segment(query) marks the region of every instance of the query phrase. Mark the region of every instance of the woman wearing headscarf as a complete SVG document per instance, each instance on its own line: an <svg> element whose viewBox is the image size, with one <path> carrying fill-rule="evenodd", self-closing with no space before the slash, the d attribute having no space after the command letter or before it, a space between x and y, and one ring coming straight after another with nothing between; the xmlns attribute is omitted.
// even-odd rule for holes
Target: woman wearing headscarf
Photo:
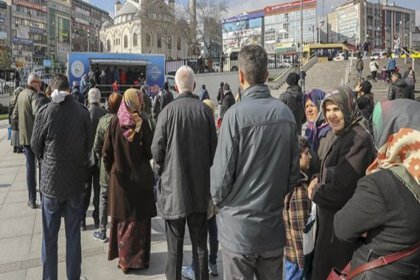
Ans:
<svg viewBox="0 0 420 280"><path fill-rule="evenodd" d="M420 103L410 100L398 100L394 101L384 101L376 105L373 115L373 127L375 142L379 148L377 157L367 170L367 175L358 182L356 191L352 198L336 215L334 219L334 226L335 234L340 240L353 243L358 247L352 256L351 268L355 269L359 266L378 258L411 248L420 241L420 114ZM394 263L359 274L354 280L409 280L420 279L420 249L414 254Z"/></svg>
<svg viewBox="0 0 420 280"><path fill-rule="evenodd" d="M316 178L311 181L308 190L309 197L317 206L317 233L315 244L312 278L317 280L326 279L333 266L341 270L348 263L356 246L338 240L333 233L333 219L336 212L342 208L353 195L357 185L357 181L365 174L367 168L374 160L376 153L372 138L366 129L361 124L362 118L357 106L356 96L349 87L338 87L326 96L322 105L323 114L336 137L330 146L322 163L320 175L320 179Z"/></svg>
<svg viewBox="0 0 420 280"><path fill-rule="evenodd" d="M331 144L334 138L334 134L331 130L331 128L323 116L321 108L321 104L326 94L320 89L313 89L304 94L303 103L307 122L302 125L302 134L308 141L310 148L312 158L309 173L318 173L320 168L320 164Z"/></svg>
<svg viewBox="0 0 420 280"><path fill-rule="evenodd" d="M130 269L144 269L149 267L151 239L151 218L156 216L156 210L153 193L153 172L149 161L152 157L150 150L153 136L153 132L147 114L141 113L142 101L140 92L135 89L128 89L125 93L116 117L111 120L109 130L105 138L102 155L106 171L110 173L109 188L109 211L111 218L108 260L119 258L119 267L125 274Z"/></svg>

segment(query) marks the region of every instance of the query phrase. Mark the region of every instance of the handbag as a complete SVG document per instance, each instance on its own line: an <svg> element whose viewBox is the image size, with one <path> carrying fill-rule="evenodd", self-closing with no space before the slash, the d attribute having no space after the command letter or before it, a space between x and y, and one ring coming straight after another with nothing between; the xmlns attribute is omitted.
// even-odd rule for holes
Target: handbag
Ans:
<svg viewBox="0 0 420 280"><path fill-rule="evenodd" d="M420 241L414 246L402 251L398 252L385 256L380 257L374 260L360 266L353 270L351 270L350 263L347 264L345 268L341 271L335 268L334 267L328 276L327 280L350 280L362 273L366 271L388 265L413 254L420 249Z"/></svg>
<svg viewBox="0 0 420 280"><path fill-rule="evenodd" d="M303 245L304 265L303 272L306 279L311 279L312 269L312 264L314 255L315 239L316 239L317 223L316 219L317 213L317 208L316 204L312 202L311 212L309 217L306 223L305 229L303 231Z"/></svg>

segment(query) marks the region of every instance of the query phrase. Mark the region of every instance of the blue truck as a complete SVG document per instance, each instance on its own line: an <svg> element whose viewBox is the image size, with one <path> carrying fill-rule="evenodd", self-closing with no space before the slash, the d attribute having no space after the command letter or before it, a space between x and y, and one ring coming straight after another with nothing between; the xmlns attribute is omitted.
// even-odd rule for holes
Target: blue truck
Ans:
<svg viewBox="0 0 420 280"><path fill-rule="evenodd" d="M134 83L144 77L144 81L146 85L163 87L165 80L165 56L158 54L140 54L118 53L106 53L84 52L72 52L68 54L67 65L67 73L71 87L74 80L79 82L84 75L88 75L91 70L95 72L98 76L102 71L106 71L107 75L112 75L108 81L104 83L100 83L101 88L105 88L108 90L101 90L102 94L106 94L112 92L112 84L116 79L119 86L123 88L128 88L135 85ZM119 78L122 71L126 77L124 81ZM109 74L111 70L113 73Z"/></svg>

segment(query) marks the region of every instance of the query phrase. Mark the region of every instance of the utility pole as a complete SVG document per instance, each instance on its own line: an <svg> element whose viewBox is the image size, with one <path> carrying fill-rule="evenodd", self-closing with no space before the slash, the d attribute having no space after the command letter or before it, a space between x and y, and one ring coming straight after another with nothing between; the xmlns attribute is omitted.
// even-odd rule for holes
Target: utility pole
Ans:
<svg viewBox="0 0 420 280"><path fill-rule="evenodd" d="M303 0L300 0L300 32L300 45L299 52L300 64L302 64L303 54Z"/></svg>

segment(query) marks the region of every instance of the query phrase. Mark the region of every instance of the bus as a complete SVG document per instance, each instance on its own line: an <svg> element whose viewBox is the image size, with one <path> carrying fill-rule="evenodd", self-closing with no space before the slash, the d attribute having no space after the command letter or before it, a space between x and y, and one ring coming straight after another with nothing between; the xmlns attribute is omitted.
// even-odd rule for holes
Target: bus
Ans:
<svg viewBox="0 0 420 280"><path fill-rule="evenodd" d="M107 95L112 92L112 83L116 78L121 90L137 85L133 82L144 76L146 86L158 86L163 89L165 78L165 56L160 54L142 54L120 53L107 53L85 52L69 52L67 59L67 74L70 86L72 86L73 81L80 81L83 76L88 74L92 69L98 76L103 71L109 75L108 82L104 83L101 82L97 87L101 90L101 93ZM119 81L119 75L123 70L127 75L126 83Z"/></svg>
<svg viewBox="0 0 420 280"><path fill-rule="evenodd" d="M242 48L229 48L223 58L223 65L220 66L223 67L223 71L238 71L238 56L241 49Z"/></svg>
<svg viewBox="0 0 420 280"><path fill-rule="evenodd" d="M320 58L325 61L330 60L332 60L337 54L342 53L349 50L344 44L337 44L329 43L327 44L309 44L304 46L303 49L303 62L306 63L312 56L316 56Z"/></svg>

